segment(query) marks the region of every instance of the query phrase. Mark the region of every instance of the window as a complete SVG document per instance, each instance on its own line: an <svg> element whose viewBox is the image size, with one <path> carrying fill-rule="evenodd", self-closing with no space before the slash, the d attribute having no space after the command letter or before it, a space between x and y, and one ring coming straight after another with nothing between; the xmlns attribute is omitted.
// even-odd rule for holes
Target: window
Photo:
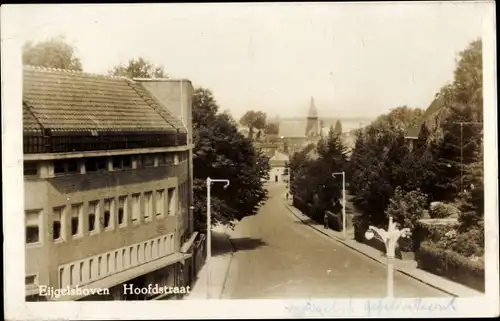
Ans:
<svg viewBox="0 0 500 321"><path fill-rule="evenodd" d="M136 249L137 259L137 263L141 263L140 256L140 250L141 246L139 245L137 245L137 251Z"/></svg>
<svg viewBox="0 0 500 321"><path fill-rule="evenodd" d="M119 198L118 211L118 222L120 226L126 225L127 217L127 200L128 200L127 196L123 196Z"/></svg>
<svg viewBox="0 0 500 321"><path fill-rule="evenodd" d="M38 174L38 163L36 162L29 161L25 161L23 167L24 175L27 176L37 176Z"/></svg>
<svg viewBox="0 0 500 321"><path fill-rule="evenodd" d="M158 160L158 165L161 166L167 165L167 154L165 153L159 153L161 154L157 154Z"/></svg>
<svg viewBox="0 0 500 321"><path fill-rule="evenodd" d="M105 271L106 273L110 273L110 262L111 258L109 257L112 255L108 254L107 253L106 262L106 271Z"/></svg>
<svg viewBox="0 0 500 321"><path fill-rule="evenodd" d="M132 168L132 157L128 155L127 156L123 156L122 163L123 168L127 169L128 168Z"/></svg>
<svg viewBox="0 0 500 321"><path fill-rule="evenodd" d="M156 193L156 207L155 205L156 215L159 216L163 216L163 215L165 208L165 194L164 190L158 190Z"/></svg>
<svg viewBox="0 0 500 321"><path fill-rule="evenodd" d="M84 264L82 261L80 264L79 277L79 281L82 282L83 280L83 278Z"/></svg>
<svg viewBox="0 0 500 321"><path fill-rule="evenodd" d="M71 232L73 236L82 234L82 228L81 219L83 207L82 204L74 204L76 205L72 205L71 218Z"/></svg>
<svg viewBox="0 0 500 321"><path fill-rule="evenodd" d="M134 256L133 255L134 249L135 248L131 247L129 249L129 266L132 266L132 262L134 261L132 261Z"/></svg>
<svg viewBox="0 0 500 321"><path fill-rule="evenodd" d="M168 191L168 215L173 215L175 214L174 197L175 192L175 188L169 188Z"/></svg>
<svg viewBox="0 0 500 321"><path fill-rule="evenodd" d="M54 172L56 175L59 174L64 174L65 172L65 162L62 160L57 160L55 161L54 162Z"/></svg>
<svg viewBox="0 0 500 321"><path fill-rule="evenodd" d="M174 158L175 154L171 153L167 153L166 156L166 164L169 165L173 165L175 161L174 162Z"/></svg>
<svg viewBox="0 0 500 321"><path fill-rule="evenodd" d="M69 281L70 281L69 285L73 285L74 271L74 265L71 265L70 268L70 272Z"/></svg>
<svg viewBox="0 0 500 321"><path fill-rule="evenodd" d="M139 223L140 209L140 194L135 194L133 195L132 196L132 213L131 218L132 222L137 223Z"/></svg>
<svg viewBox="0 0 500 321"><path fill-rule="evenodd" d="M40 242L40 216L39 211L27 211L25 220L26 220L26 243L28 244L32 244Z"/></svg>
<svg viewBox="0 0 500 321"><path fill-rule="evenodd" d="M79 171L79 167L78 160L76 159L71 159L67 161L67 173L78 173Z"/></svg>
<svg viewBox="0 0 500 321"><path fill-rule="evenodd" d="M118 251L115 251L114 260L114 271L118 271Z"/></svg>
<svg viewBox="0 0 500 321"><path fill-rule="evenodd" d="M88 220L89 232L93 232L96 231L96 221L98 213L98 209L99 201L89 202L88 215Z"/></svg>
<svg viewBox="0 0 500 321"><path fill-rule="evenodd" d="M124 248L122 251L121 264L122 262L122 268L125 268L126 264L126 251Z"/></svg>
<svg viewBox="0 0 500 321"><path fill-rule="evenodd" d="M151 251L150 255L150 259L153 259L155 250L154 247L154 241L151 241L151 245L150 249Z"/></svg>
<svg viewBox="0 0 500 321"><path fill-rule="evenodd" d="M36 283L36 275L30 275L25 277L25 285L35 285Z"/></svg>
<svg viewBox="0 0 500 321"><path fill-rule="evenodd" d="M89 280L91 280L93 275L94 264L94 260L92 259L90 259L89 262Z"/></svg>
<svg viewBox="0 0 500 321"><path fill-rule="evenodd" d="M149 250L149 245L150 244L146 243L144 245L144 261L147 261L149 258L149 254L150 248Z"/></svg>
<svg viewBox="0 0 500 321"><path fill-rule="evenodd" d="M133 167L132 166L132 160L130 155L125 155L123 156L119 156L113 157L113 170L125 169Z"/></svg>
<svg viewBox="0 0 500 321"><path fill-rule="evenodd" d="M153 167L154 165L154 155L144 155L143 158L143 166L146 167Z"/></svg>
<svg viewBox="0 0 500 321"><path fill-rule="evenodd" d="M144 216L146 222L152 218L152 192L146 192L145 195L145 203Z"/></svg>
<svg viewBox="0 0 500 321"><path fill-rule="evenodd" d="M114 199L110 198L111 199L106 199L104 203L103 218L103 225L105 229L111 229L113 228L112 217L114 205Z"/></svg>
<svg viewBox="0 0 500 321"><path fill-rule="evenodd" d="M102 258L101 256L98 257L97 270L97 275L98 277L101 276L101 272Z"/></svg>
<svg viewBox="0 0 500 321"><path fill-rule="evenodd" d="M94 157L96 158L90 158L85 161L86 172L91 172L102 171L107 170L107 159L104 157Z"/></svg>

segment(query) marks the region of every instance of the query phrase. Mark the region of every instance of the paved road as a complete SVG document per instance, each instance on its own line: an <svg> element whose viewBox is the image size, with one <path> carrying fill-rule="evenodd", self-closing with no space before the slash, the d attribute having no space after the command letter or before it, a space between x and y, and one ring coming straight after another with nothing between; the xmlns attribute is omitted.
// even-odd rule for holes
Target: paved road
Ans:
<svg viewBox="0 0 500 321"><path fill-rule="evenodd" d="M386 292L386 267L327 237L305 225L286 208L283 199L284 186L270 184L268 189L270 198L257 215L243 219L231 234L231 239L236 251L233 256L224 291L221 298L226 299L336 298L384 297ZM448 295L401 274L395 273L395 288L394 293L396 297L444 297Z"/></svg>

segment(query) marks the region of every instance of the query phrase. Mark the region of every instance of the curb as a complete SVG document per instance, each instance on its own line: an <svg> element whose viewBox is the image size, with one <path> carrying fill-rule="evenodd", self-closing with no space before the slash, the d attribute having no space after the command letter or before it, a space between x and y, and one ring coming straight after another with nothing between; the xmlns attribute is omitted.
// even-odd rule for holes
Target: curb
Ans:
<svg viewBox="0 0 500 321"><path fill-rule="evenodd" d="M386 263L352 246L343 240L334 236L329 235L312 225L307 223L305 224L317 231L328 237L337 241L361 254L387 267ZM460 297L456 294L448 291L435 285L418 278L407 272L398 268L394 267L395 270L413 279L429 286L440 291L450 295L454 297ZM302 218L295 214L288 204L285 204L287 208L292 214L303 222L305 222Z"/></svg>
<svg viewBox="0 0 500 321"><path fill-rule="evenodd" d="M235 248L231 240L231 238L229 234L228 233L224 233L227 235L227 240L231 248L230 258L229 259L229 263L227 267L227 270L225 274L223 286L218 297L219 300L222 296L226 288L227 280L231 266L233 258L235 252Z"/></svg>

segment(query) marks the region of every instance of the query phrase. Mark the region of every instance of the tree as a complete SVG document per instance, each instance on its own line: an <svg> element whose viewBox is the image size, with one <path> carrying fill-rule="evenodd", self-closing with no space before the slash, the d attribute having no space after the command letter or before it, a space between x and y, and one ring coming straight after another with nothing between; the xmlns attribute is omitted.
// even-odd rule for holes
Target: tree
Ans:
<svg viewBox="0 0 500 321"><path fill-rule="evenodd" d="M26 42L22 48L22 57L23 65L29 65L53 68L83 71L82 70L82 64L79 58L75 56L75 48L66 42L65 36L58 36L60 37L50 38L48 40L36 43L30 42Z"/></svg>
<svg viewBox="0 0 500 321"><path fill-rule="evenodd" d="M256 214L260 205L267 199L267 192L263 185L263 180L267 180L270 168L268 158L255 150L251 140L238 133L235 120L227 113L218 113L219 108L210 90L199 88L194 91L193 98L193 138L195 146L193 159L194 177L194 207L195 227L200 230L206 230L206 177L230 179L230 188L224 189L218 184L214 184L211 189L212 217L212 224L218 223L234 227L234 222L240 220L244 217Z"/></svg>
<svg viewBox="0 0 500 321"><path fill-rule="evenodd" d="M335 133L337 133L339 135L343 134L342 133L342 126L340 120L337 120L335 126Z"/></svg>
<svg viewBox="0 0 500 321"><path fill-rule="evenodd" d="M417 124L420 120L423 114L423 110L418 108L410 108L406 106L403 106L392 109L389 113L379 116L371 125L375 127L386 126L392 127L397 130L405 130L411 127L417 126Z"/></svg>
<svg viewBox="0 0 500 321"><path fill-rule="evenodd" d="M260 132L260 131L264 129L266 124L266 114L260 111L256 111L250 110L252 111L248 111L244 114L240 120L241 124L248 127L249 129L249 136L248 136L251 140L253 137L253 130L256 129Z"/></svg>
<svg viewBox="0 0 500 321"><path fill-rule="evenodd" d="M461 195L460 209L461 213L459 216L460 230L466 231L472 228L477 228L484 229L484 177L483 148L479 148L478 152L476 153L474 162L467 166L466 173L468 183L466 192Z"/></svg>
<svg viewBox="0 0 500 321"><path fill-rule="evenodd" d="M137 59L133 59L129 60L127 64L123 66L123 64L113 67L113 69L109 71L109 74L116 76L122 76L130 78L169 78L164 70L163 66L157 66L147 61L144 58L140 57Z"/></svg>
<svg viewBox="0 0 500 321"><path fill-rule="evenodd" d="M268 135L278 135L279 133L279 124L275 123L267 123L265 126L264 133Z"/></svg>

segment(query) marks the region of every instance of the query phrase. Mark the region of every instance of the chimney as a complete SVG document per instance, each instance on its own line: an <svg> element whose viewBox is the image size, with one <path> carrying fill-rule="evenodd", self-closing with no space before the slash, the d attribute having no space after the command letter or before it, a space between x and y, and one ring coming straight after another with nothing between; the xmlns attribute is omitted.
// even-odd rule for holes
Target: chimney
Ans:
<svg viewBox="0 0 500 321"><path fill-rule="evenodd" d="M143 87L149 91L166 109L172 113L174 117L180 119L186 128L188 133L188 143L192 144L192 99L193 87L190 81L185 79L175 80L177 79L152 78L134 78L134 81L141 83Z"/></svg>

